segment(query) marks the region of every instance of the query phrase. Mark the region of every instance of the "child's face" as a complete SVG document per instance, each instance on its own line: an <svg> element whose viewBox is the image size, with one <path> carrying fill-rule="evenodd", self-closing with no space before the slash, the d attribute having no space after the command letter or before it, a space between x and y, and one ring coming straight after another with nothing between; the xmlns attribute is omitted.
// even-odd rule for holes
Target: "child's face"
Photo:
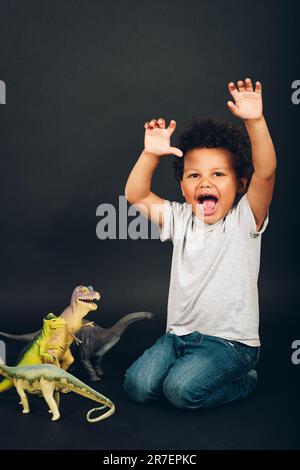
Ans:
<svg viewBox="0 0 300 470"><path fill-rule="evenodd" d="M181 182L181 189L187 203L192 205L193 214L200 216L207 224L211 224L215 223L226 215L232 207L238 192L242 192L244 190L247 180L246 178L237 179L233 158L230 152L224 149L218 148L196 148L186 153L184 160L184 167L183 178ZM215 198L202 198L203 194L215 196Z"/></svg>

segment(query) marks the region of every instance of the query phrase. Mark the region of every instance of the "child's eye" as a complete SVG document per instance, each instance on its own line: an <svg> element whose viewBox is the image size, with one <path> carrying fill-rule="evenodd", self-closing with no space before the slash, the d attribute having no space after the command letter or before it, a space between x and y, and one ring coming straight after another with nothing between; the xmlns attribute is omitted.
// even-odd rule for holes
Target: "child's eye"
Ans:
<svg viewBox="0 0 300 470"><path fill-rule="evenodd" d="M187 177L190 178L195 178L199 176L199 174L195 173L191 174ZM215 172L214 175L220 176L224 176L225 175L221 172Z"/></svg>

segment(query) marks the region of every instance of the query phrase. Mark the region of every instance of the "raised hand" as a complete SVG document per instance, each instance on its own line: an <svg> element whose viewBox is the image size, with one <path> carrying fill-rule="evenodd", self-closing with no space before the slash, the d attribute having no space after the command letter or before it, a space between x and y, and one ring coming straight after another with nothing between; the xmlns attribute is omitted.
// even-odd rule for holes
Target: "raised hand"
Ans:
<svg viewBox="0 0 300 470"><path fill-rule="evenodd" d="M234 83L230 82L228 86L230 92L235 102L229 101L227 103L230 110L235 116L244 120L256 120L262 118L262 87L261 83L257 81L255 85L255 91L252 84L251 79L247 78L245 81L239 80L236 87Z"/></svg>
<svg viewBox="0 0 300 470"><path fill-rule="evenodd" d="M176 122L172 119L167 129L165 126L165 120L162 118L157 119L159 120L154 119L144 124L145 130L145 139L144 143L145 147L145 152L157 155L157 156L170 155L175 155L179 157L183 157L183 152L179 149L175 147L171 147L170 140L171 136L176 128Z"/></svg>

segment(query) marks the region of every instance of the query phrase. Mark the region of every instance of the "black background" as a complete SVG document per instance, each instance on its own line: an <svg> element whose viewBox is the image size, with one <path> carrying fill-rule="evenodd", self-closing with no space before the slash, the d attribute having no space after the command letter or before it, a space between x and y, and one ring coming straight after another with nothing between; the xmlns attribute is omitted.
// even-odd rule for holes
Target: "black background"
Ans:
<svg viewBox="0 0 300 470"><path fill-rule="evenodd" d="M160 324L139 323L130 327L120 342L105 358L105 383L99 388L116 400L119 412L96 428L84 424L84 399L65 398L64 421L53 424L38 405L29 417L19 413L15 394L1 397L0 410L11 424L0 445L4 448L74 448L124 448L299 448L297 427L300 416L298 399L300 367L291 364L291 342L300 337L298 302L299 269L298 265L299 107L291 103L291 83L299 78L299 7L297 1L256 2L176 0L82 1L0 1L0 79L6 82L8 104L0 106L1 204L1 238L0 329L19 333L38 329L42 316L51 311L59 314L67 305L73 289L78 284L92 284L102 295L99 310L90 317L102 326L109 326L126 313L138 310L154 311L162 319ZM268 227L263 236L259 286L260 297L262 353L260 367L260 385L255 395L243 402L207 412L182 413L165 404L145 407L130 403L122 390L122 376L126 367L164 332L165 324L172 245L155 240L99 240L96 236L96 208L103 203L117 204L131 169L143 148L144 122L152 117L175 118L179 126L194 116L221 116L237 122L227 109L227 82L249 77L263 83L264 111L277 152L278 164L276 185ZM172 175L171 158L165 157L154 177L153 190L166 199L182 201L178 185ZM16 346L8 342L8 364L15 360ZM74 417L71 402L82 408ZM42 437L50 432L52 439Z"/></svg>

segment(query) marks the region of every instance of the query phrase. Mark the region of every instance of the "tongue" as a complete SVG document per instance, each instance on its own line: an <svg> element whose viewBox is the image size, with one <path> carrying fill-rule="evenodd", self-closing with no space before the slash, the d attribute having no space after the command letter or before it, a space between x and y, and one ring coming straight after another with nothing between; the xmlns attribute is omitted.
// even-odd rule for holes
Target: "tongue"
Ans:
<svg viewBox="0 0 300 470"><path fill-rule="evenodd" d="M200 206L205 215L210 215L214 210L216 202L214 199L205 199L201 205L200 203Z"/></svg>

